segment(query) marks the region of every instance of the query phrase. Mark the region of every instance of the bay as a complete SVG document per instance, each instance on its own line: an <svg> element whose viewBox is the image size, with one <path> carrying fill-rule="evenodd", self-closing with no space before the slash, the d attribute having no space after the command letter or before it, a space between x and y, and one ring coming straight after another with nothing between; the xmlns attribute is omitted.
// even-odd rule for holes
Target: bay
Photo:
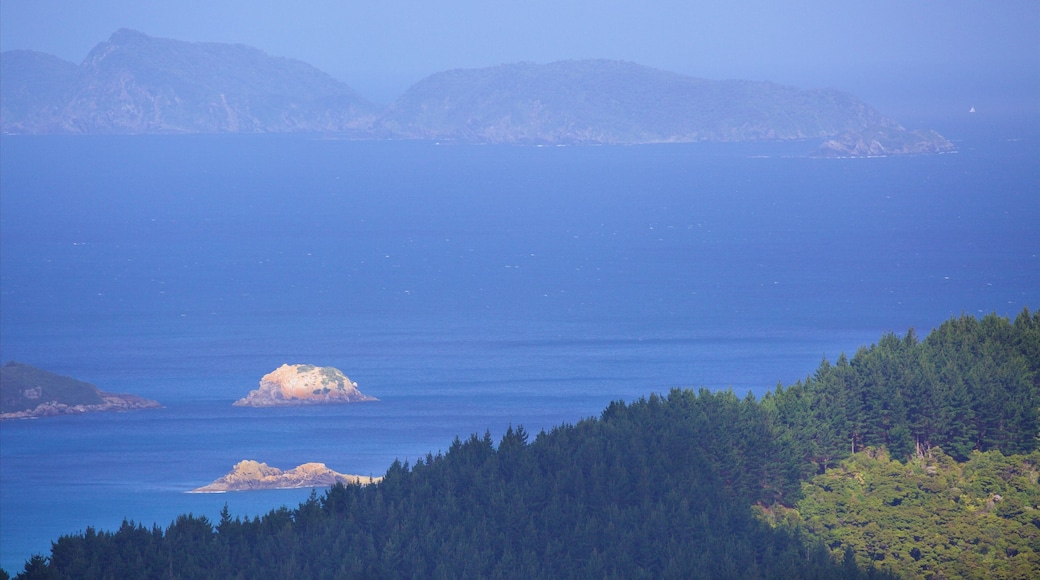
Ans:
<svg viewBox="0 0 1040 580"><path fill-rule="evenodd" d="M678 387L725 389L760 396L779 382L789 384L811 373L821 361L913 326L922 335L952 315L996 313L1011 316L1040 302L1040 174L1035 137L961 144L957 154L910 158L823 160L795 156L805 144L760 146L694 144L627 147L488 147L412 142L353 142L284 136L214 137L2 137L0 153L0 361L17 360L94 383L105 391L137 393L164 403L160 410L0 423L0 565L11 572L59 536L92 526L114 530L124 518L165 527L180 512L216 517L225 501L235 515L252 516L303 500L311 490L209 495L184 493L220 476L244 458L284 468L318 460L341 472L380 476L394 459L409 460L446 449L453 439L523 424L531 432L597 415L611 400L629 400ZM324 408L242 409L230 405L283 362L337 366L380 402Z"/></svg>

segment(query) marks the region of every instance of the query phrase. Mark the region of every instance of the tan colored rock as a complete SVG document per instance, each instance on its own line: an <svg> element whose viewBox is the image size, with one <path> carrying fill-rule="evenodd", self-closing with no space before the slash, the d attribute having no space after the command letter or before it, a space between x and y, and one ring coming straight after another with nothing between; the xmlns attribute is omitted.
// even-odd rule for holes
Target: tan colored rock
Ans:
<svg viewBox="0 0 1040 580"><path fill-rule="evenodd" d="M317 367L313 365L291 365L285 364L262 378L258 389L250 392L246 397L235 402L234 406L254 406L258 407L292 405L346 403L375 401L379 399L362 394L354 383L339 370L333 367Z"/></svg>
<svg viewBox="0 0 1040 580"><path fill-rule="evenodd" d="M220 493L230 491L265 490L270 489L290 489L312 487L329 487L338 483L367 485L382 479L365 476L341 474L330 469L323 463L306 463L288 471L284 471L253 460L243 460L234 466L232 471L208 485L194 489L191 493Z"/></svg>

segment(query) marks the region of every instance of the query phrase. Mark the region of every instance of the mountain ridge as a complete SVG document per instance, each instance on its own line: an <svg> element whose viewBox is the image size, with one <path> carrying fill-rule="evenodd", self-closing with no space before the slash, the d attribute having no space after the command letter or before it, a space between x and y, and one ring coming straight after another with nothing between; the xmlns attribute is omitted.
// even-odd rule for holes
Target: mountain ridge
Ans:
<svg viewBox="0 0 1040 580"><path fill-rule="evenodd" d="M380 124L400 134L426 138L451 138L491 142L556 141L607 143L779 140L817 138L875 126L900 131L903 127L846 93L828 89L806 91L775 83L738 80L709 80L656 69L625 61L589 59L556 61L548 64L516 63L473 69L456 69L433 74L413 85L380 119Z"/></svg>
<svg viewBox="0 0 1040 580"><path fill-rule="evenodd" d="M437 72L420 80L383 111L350 87L303 61L267 55L263 50L240 44L190 42L152 37L134 30L120 29L94 48L79 65L34 51L8 51L1 54L0 129L5 133L30 134L316 133L359 139L426 139L488 144L620 144L802 140L827 141L820 156L865 156L932 153L953 150L952 144L936 132L908 130L847 92L830 89L804 90L771 82L703 79L623 61L601 59L561 60L546 64L520 63Z"/></svg>
<svg viewBox="0 0 1040 580"><path fill-rule="evenodd" d="M303 61L267 55L263 50L239 44L199 43L152 37L130 29L121 29L91 50L62 90L22 118L8 119L12 112L5 105L0 127L4 132L84 134L247 133L272 132L349 132L372 122L377 109L348 86ZM9 52L3 54L4 85L8 84ZM25 59L25 55L15 54L14 59ZM5 88L2 100L9 99ZM15 78L15 86L25 85Z"/></svg>

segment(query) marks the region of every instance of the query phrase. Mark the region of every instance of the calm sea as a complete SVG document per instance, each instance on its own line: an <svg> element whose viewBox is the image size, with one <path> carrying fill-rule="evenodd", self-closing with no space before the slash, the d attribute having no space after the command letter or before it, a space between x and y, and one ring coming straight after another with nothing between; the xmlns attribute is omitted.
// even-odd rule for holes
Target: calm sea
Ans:
<svg viewBox="0 0 1040 580"><path fill-rule="evenodd" d="M92 526L113 530L124 519L165 526L180 512L216 516L225 503L237 515L250 516L305 499L310 490L208 495L184 493L219 477L244 458L284 468L318 460L341 472L380 475L395 458L409 460L447 448L452 439L521 424L533 432L596 415L613 399L629 400L681 386L761 393L813 373L819 362L876 340L884 332L927 331L954 314L1010 314L1040 305L1040 140L1034 134L964 139L955 154L914 158L822 160L797 157L812 146L669 145L622 147L490 147L404 142L371 143L287 137L3 137L0 153L0 359L20 361L93 383L105 391L137 393L164 402L163 410L6 422L0 425L0 565L14 573L32 553L47 553L51 539ZM330 408L244 409L230 406L283 362L337 366L380 402Z"/></svg>

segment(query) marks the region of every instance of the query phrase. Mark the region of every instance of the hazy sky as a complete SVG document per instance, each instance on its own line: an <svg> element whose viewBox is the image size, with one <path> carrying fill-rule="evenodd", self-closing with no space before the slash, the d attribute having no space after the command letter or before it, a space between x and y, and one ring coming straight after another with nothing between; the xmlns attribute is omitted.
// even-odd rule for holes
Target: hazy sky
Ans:
<svg viewBox="0 0 1040 580"><path fill-rule="evenodd" d="M981 100L1010 95L1040 107L1040 0L879 0L843 2L832 0L738 0L703 2L684 0L395 0L290 2L267 0L0 0L0 49L28 48L43 51L77 62L119 27L133 28L151 35L185 40L245 43L274 55L300 58L344 81L377 102L387 102L425 75L450 68L483 66L518 61L547 62L560 59L595 57L622 59L706 78L741 78L775 81L807 88L832 86L896 105L936 98L982 106Z"/></svg>

